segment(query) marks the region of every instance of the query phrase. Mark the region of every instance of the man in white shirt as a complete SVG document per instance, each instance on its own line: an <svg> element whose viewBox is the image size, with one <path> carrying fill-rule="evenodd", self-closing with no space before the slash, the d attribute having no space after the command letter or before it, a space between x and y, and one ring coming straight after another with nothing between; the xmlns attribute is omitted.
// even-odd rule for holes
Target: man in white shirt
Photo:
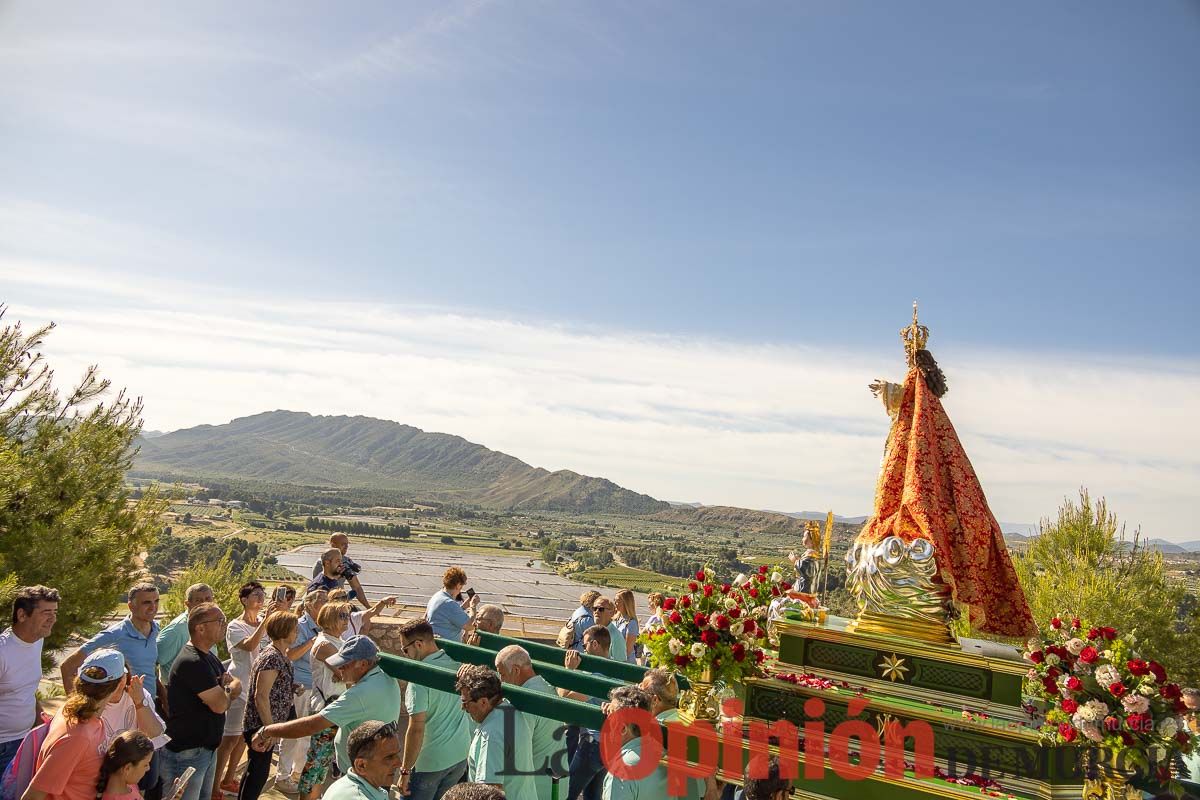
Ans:
<svg viewBox="0 0 1200 800"><path fill-rule="evenodd" d="M43 639L50 634L56 621L59 598L58 590L38 585L19 588L13 603L12 627L0 634L0 775L12 760L22 740L35 723L40 711L36 698L36 692L42 673L41 659Z"/></svg>

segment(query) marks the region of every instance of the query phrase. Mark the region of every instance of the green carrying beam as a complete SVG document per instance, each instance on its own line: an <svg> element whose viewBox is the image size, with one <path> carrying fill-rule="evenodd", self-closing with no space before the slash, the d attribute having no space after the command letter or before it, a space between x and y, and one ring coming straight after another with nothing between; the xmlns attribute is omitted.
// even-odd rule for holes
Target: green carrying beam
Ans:
<svg viewBox="0 0 1200 800"><path fill-rule="evenodd" d="M516 644L526 649L534 660L554 664L562 664L565 651L555 646L531 640L483 632L479 632L481 646L495 652L506 646ZM648 668L639 665L583 654L580 670L587 672L599 673L627 684L636 684L640 682ZM690 684L684 676L675 673L680 689L687 689Z"/></svg>
<svg viewBox="0 0 1200 800"><path fill-rule="evenodd" d="M623 681L611 678L596 676L581 670L571 670L557 664L550 664L534 660L533 665L535 672L553 686L585 694L594 697L607 698L611 689L628 684ZM458 663L482 664L493 668L496 651L441 639L437 639L439 646Z"/></svg>
<svg viewBox="0 0 1200 800"><path fill-rule="evenodd" d="M570 699L549 695L505 683L503 690L504 696L520 711L574 725L598 730L603 725L604 717L600 707ZM424 663L420 661L381 653L379 663L382 670L391 677L422 685L439 691L455 694L456 671Z"/></svg>

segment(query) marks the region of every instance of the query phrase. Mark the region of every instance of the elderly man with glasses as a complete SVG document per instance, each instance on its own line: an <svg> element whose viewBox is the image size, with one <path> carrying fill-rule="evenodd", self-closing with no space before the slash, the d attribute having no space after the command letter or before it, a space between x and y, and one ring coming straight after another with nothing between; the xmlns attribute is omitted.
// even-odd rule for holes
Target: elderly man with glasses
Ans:
<svg viewBox="0 0 1200 800"><path fill-rule="evenodd" d="M327 658L325 663L334 669L336 679L349 687L319 713L294 720L266 725L255 735L254 746L262 751L270 747L275 739L290 739L310 736L333 725L338 727L335 743L337 765L342 772L347 772L352 764L348 748L349 734L366 721L394 722L400 715L401 699L399 684L378 667L378 648L370 638L359 635L346 640L337 653Z"/></svg>
<svg viewBox="0 0 1200 800"><path fill-rule="evenodd" d="M465 775L467 768L466 754L470 743L470 723L456 696L410 682L406 694L405 703L409 718L404 744L404 755L400 781L400 793L410 800L438 800ZM460 666L437 646L432 627L426 619L417 619L404 624L399 631L403 656L431 665L457 671Z"/></svg>
<svg viewBox="0 0 1200 800"><path fill-rule="evenodd" d="M355 728L348 738L348 753L351 765L347 773L332 784L322 796L322 800L389 800L388 791L397 778L401 763L401 749L396 726L393 722L368 721Z"/></svg>

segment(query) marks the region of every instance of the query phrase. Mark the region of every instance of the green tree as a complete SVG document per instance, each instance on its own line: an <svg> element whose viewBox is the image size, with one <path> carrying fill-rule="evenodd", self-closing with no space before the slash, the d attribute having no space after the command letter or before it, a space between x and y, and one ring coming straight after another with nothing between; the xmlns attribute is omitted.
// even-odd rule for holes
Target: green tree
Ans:
<svg viewBox="0 0 1200 800"><path fill-rule="evenodd" d="M148 487L139 501L131 502L124 480L136 450L134 442L141 429L141 402L119 392L110 403L100 400L110 386L92 366L64 397L54 386L54 375L39 349L53 325L26 334L19 322L0 328L0 532L0 582L15 581L17 585L46 584L61 592L58 622L45 647L47 653L61 646L71 633L90 629L115 606L141 570L138 557L156 540L166 503L159 500L157 486Z"/></svg>
<svg viewBox="0 0 1200 800"><path fill-rule="evenodd" d="M1166 576L1160 551L1143 546L1139 531L1129 538L1103 498L1094 502L1086 490L1081 490L1078 504L1068 498L1059 509L1057 521L1044 520L1039 535L1032 540L1027 551L1013 561L1037 623L1044 626L1055 616L1077 616L1093 623L1115 627L1123 633L1135 633L1138 648L1145 656L1157 659L1180 681L1193 682L1200 678L1200 664L1194 656L1200 646L1200 617L1185 605L1186 587Z"/></svg>

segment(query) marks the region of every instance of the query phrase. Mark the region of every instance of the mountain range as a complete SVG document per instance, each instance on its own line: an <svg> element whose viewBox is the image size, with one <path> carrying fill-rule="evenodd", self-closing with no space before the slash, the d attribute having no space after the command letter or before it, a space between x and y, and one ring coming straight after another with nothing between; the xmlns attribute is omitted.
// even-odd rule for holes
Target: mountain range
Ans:
<svg viewBox="0 0 1200 800"><path fill-rule="evenodd" d="M223 425L203 425L142 439L133 470L146 475L185 475L194 479L231 478L338 488L392 489L443 502L459 502L501 509L530 509L599 513L649 514L670 508L667 503L623 488L606 479L581 475L568 470L550 471L533 467L511 456L448 434L426 432L411 426L364 416L320 416L280 410L239 418Z"/></svg>

